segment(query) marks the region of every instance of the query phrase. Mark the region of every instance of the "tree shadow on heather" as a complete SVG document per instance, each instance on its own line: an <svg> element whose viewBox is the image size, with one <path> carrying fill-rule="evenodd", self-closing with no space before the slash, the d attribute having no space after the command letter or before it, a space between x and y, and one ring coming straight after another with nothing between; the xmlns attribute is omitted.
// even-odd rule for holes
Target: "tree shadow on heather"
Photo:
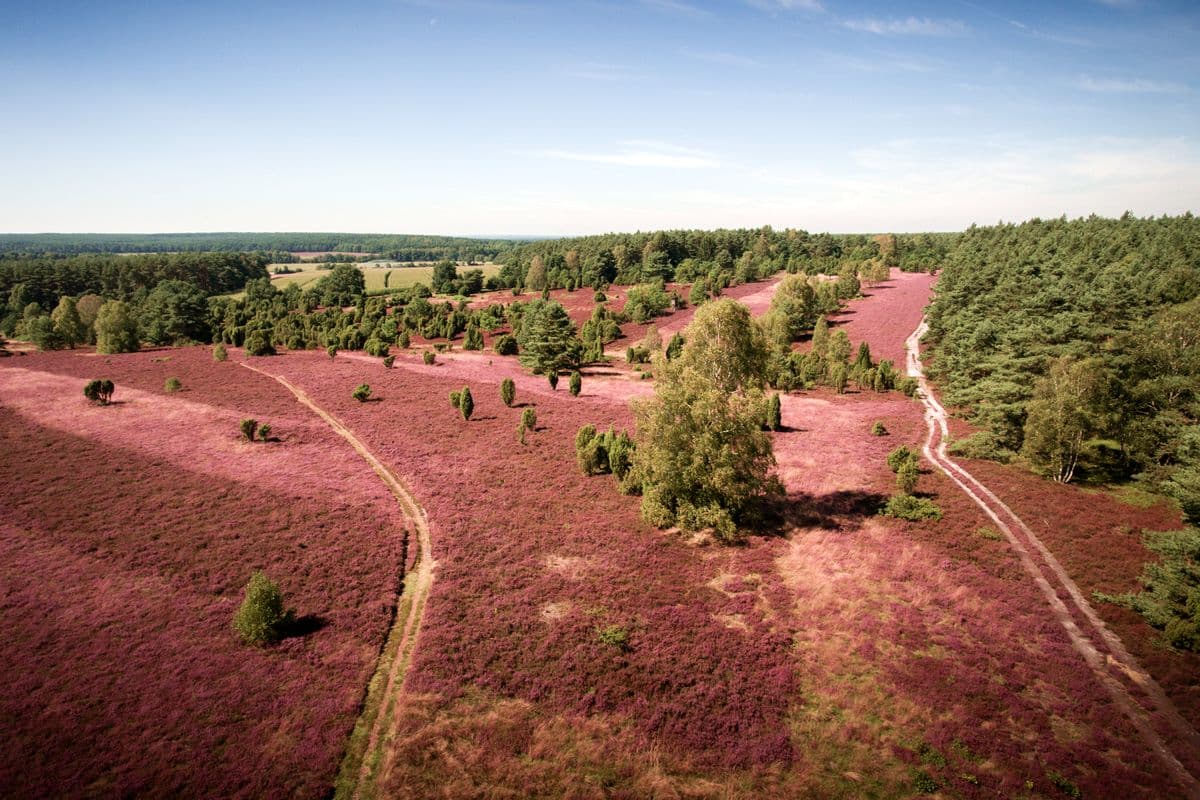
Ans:
<svg viewBox="0 0 1200 800"><path fill-rule="evenodd" d="M857 527L863 519L876 516L879 510L887 502L887 495L876 492L857 490L841 490L820 495L800 492L769 501L763 506L763 533L785 536L797 528L819 528L823 530L847 530Z"/></svg>
<svg viewBox="0 0 1200 800"><path fill-rule="evenodd" d="M302 638L312 634L328 626L329 620L316 614L307 614L300 617L293 617L283 622L279 627L279 641L292 638Z"/></svg>

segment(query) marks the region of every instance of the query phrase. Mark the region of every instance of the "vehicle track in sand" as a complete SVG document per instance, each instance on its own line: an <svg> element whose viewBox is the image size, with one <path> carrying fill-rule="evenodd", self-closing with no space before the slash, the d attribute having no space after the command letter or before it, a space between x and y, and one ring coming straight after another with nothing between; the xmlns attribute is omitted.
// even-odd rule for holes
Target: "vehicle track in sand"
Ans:
<svg viewBox="0 0 1200 800"><path fill-rule="evenodd" d="M1183 765L1154 724L1169 730L1176 741L1200 754L1200 736L1176 708L1156 681L1146 672L1102 620L1064 568L1022 519L984 484L947 456L946 448L949 435L946 414L924 374L918 346L929 325L924 318L906 341L906 373L919 381L919 396L924 406L928 433L922 449L924 456L950 478L997 525L1015 551L1021 563L1046 598L1058 623L1064 628L1074 649L1083 657L1092 672L1182 788L1186 797L1200 800L1200 781ZM1133 695L1131 686L1146 699L1143 703Z"/></svg>
<svg viewBox="0 0 1200 800"><path fill-rule="evenodd" d="M369 726L362 751L351 755L361 759L352 779L352 788L345 792L352 798L374 797L382 744L395 707L396 697L402 686L414 651L433 581L434 562L431 537L426 514L404 483L343 423L316 403L301 389L286 379L240 361L240 366L275 380L291 392L298 401L316 414L349 443L374 470L394 496L417 534L418 550L412 568L404 573L402 591L397 603L397 612L368 691L368 696L359 725L365 722ZM339 785L337 795L343 795L343 786Z"/></svg>

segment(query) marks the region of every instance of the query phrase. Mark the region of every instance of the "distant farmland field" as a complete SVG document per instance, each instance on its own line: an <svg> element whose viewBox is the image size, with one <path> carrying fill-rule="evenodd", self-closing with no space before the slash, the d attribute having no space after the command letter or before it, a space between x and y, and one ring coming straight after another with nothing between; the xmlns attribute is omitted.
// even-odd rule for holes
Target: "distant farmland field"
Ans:
<svg viewBox="0 0 1200 800"><path fill-rule="evenodd" d="M420 282L430 286L433 266L409 266L395 267L387 262L372 262L360 265L365 277L367 291L378 291L387 288L404 288ZM329 274L330 270L316 264L282 265L269 265L269 271L281 267L298 268L302 271L272 276L272 284L281 290L294 283L306 288L314 284L322 277ZM472 267L459 267L460 273L466 269L482 269L485 278L496 275L501 267L496 264L485 264Z"/></svg>

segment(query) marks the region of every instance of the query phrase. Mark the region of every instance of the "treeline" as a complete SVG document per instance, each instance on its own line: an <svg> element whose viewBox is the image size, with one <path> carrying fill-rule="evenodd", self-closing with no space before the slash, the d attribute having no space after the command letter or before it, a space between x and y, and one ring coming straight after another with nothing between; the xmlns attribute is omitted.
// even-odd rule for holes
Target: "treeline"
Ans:
<svg viewBox="0 0 1200 800"><path fill-rule="evenodd" d="M517 242L498 239L491 240L425 235L328 233L228 233L133 234L0 234L0 253L16 253L28 256L53 255L74 255L87 253L250 252L255 251L373 253L396 261L434 261L442 259L470 262L489 261L511 248Z"/></svg>
<svg viewBox="0 0 1200 800"><path fill-rule="evenodd" d="M759 276L785 270L792 273L833 274L848 264L861 273L878 264L908 271L929 271L937 268L959 234L852 235L814 234L792 228L777 232L769 226L757 229L682 230L612 234L530 242L517 246L498 258L505 266L499 276L505 285L532 289L598 287L607 283L630 284L655 281L706 282L711 289L723 280L727 286L752 280Z"/></svg>
<svg viewBox="0 0 1200 800"><path fill-rule="evenodd" d="M1200 220L1192 216L1139 219L1127 214L1119 219L1033 220L1024 224L969 228L947 260L929 316L933 375L942 383L948 403L963 408L985 431L953 445L963 455L1004 459L1020 455L1036 469L1057 480L1137 481L1148 489L1177 498L1189 523L1200 524ZM1191 556L1180 538L1172 568L1146 581L1161 600L1125 599L1161 628L1172 618L1178 623L1168 637L1177 646L1200 648L1200 535L1193 531Z"/></svg>
<svg viewBox="0 0 1200 800"><path fill-rule="evenodd" d="M191 285L204 296L240 291L249 280L267 277L267 256L259 254L233 253L174 253L131 256L91 255L67 257L24 258L0 254L0 297L5 300L0 330L11 336L17 318L37 310L47 312L56 307L61 297L79 297L90 294L118 300L132 300L145 295L164 281L178 281Z"/></svg>

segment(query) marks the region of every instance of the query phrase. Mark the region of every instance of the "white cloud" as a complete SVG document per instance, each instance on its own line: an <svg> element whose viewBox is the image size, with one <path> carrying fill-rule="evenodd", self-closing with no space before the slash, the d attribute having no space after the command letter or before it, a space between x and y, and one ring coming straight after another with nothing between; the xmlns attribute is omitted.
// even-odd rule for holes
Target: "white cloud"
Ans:
<svg viewBox="0 0 1200 800"><path fill-rule="evenodd" d="M680 169L709 169L722 166L720 159L706 151L672 145L667 143L645 140L634 140L621 143L619 148L611 152L591 152L556 149L543 150L535 154L541 157L562 160L596 163L623 166Z"/></svg>
<svg viewBox="0 0 1200 800"><path fill-rule="evenodd" d="M1102 93L1174 94L1188 91L1187 87L1178 83L1154 81L1143 79L1097 78L1082 74L1075 82L1076 86L1087 91Z"/></svg>
<svg viewBox="0 0 1200 800"><path fill-rule="evenodd" d="M761 67L764 63L755 59L723 51L698 51L684 48L680 52L683 56L724 66L741 67Z"/></svg>
<svg viewBox="0 0 1200 800"><path fill-rule="evenodd" d="M952 36L965 34L968 30L966 24L958 20L921 18L911 17L906 18L881 20L876 18L871 18L844 20L841 25L852 30L886 36L893 35Z"/></svg>

